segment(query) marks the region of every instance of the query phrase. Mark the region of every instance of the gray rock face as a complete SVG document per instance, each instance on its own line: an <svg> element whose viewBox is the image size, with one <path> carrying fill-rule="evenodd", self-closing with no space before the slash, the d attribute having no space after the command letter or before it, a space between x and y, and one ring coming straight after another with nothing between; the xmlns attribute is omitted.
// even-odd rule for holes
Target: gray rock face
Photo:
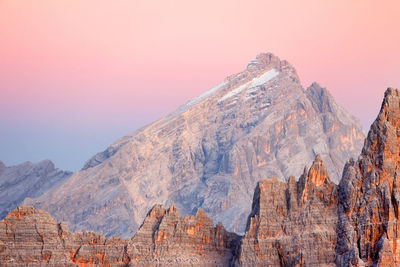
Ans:
<svg viewBox="0 0 400 267"><path fill-rule="evenodd" d="M192 214L200 207L208 213L214 221L221 221L230 231L243 232L251 206L253 190L258 181L274 176L281 177L300 176L306 162L312 162L316 154L320 154L333 181L338 182L345 160L359 153L364 137L359 122L337 105L326 89L314 84L306 90L302 88L295 70L289 63L269 54L261 54L242 72L228 77L219 85L183 106L168 116L117 141L105 151L88 160L82 171L75 173L59 188L47 192L37 199L28 200L24 203L49 211L57 220L66 221L74 231L90 229L109 235L131 236L135 233L147 212L154 204L175 205L185 214Z"/></svg>
<svg viewBox="0 0 400 267"><path fill-rule="evenodd" d="M46 191L68 178L73 173L60 170L55 168L54 164L48 160L37 163L26 162L15 166L6 167L0 160L0 219L4 218L9 211L14 209L23 202L26 197L39 197Z"/></svg>

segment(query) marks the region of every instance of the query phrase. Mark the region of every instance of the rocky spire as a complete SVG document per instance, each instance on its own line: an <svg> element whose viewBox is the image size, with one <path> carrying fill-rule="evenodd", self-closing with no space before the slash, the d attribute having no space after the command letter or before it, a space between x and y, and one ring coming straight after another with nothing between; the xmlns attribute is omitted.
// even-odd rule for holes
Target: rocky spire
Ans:
<svg viewBox="0 0 400 267"><path fill-rule="evenodd" d="M338 230L337 265L373 265L384 266L386 259L394 260L395 265L400 265L400 249L398 245L400 241L399 207L400 197L399 187L400 139L400 98L398 89L389 88L385 93L380 113L372 125L364 145L362 153L357 162L351 161L346 165L343 174L343 178L339 186L339 221Z"/></svg>

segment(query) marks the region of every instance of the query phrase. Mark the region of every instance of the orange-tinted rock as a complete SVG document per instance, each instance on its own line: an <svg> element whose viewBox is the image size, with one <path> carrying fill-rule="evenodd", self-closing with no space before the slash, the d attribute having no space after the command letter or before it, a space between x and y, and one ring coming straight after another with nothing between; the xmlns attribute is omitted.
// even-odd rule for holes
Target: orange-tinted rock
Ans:
<svg viewBox="0 0 400 267"><path fill-rule="evenodd" d="M330 181L325 167L318 155L311 168L301 176L298 182L291 176L287 183L280 181L276 178L268 179L260 182L256 188L253 201L252 212L249 216L246 233L236 256L235 264L239 266L334 266L336 241L337 209L337 186Z"/></svg>
<svg viewBox="0 0 400 267"><path fill-rule="evenodd" d="M56 223L52 217L46 212L41 210L36 210L31 207L20 207L10 212L4 220L0 222L0 266L19 266L28 264L31 266L46 265L55 266L84 266L105 265L122 266L129 262L125 249L127 241L117 238L112 238L106 239L103 235L91 232L79 233L70 233L65 223Z"/></svg>
<svg viewBox="0 0 400 267"><path fill-rule="evenodd" d="M157 204L149 213L140 229L133 239L123 239L116 237L105 238L104 235L92 232L76 233L69 232L65 223L58 224L47 212L29 207L20 207L10 213L0 224L0 266L19 266L23 265L38 266L44 265L61 266L158 266L163 265L186 266L227 266L231 262L239 237L234 234L227 232L221 224L214 225L211 219L201 210L193 216L178 217L178 211L173 206L167 210Z"/></svg>
<svg viewBox="0 0 400 267"><path fill-rule="evenodd" d="M357 162L351 160L345 167L342 180L339 186L339 224L338 231L337 264L343 266L370 266L374 265L381 266L400 266L400 226L399 222L400 180L400 164L400 95L398 90L387 89L379 115L372 125L361 154Z"/></svg>
<svg viewBox="0 0 400 267"><path fill-rule="evenodd" d="M154 264L166 265L171 264L177 266L228 266L233 257L234 252L239 240L237 235L227 232L220 222L215 228L212 220L200 208L194 216L188 215L179 218L177 209L173 208L166 210L160 205L156 205L149 213L143 224L133 239L129 248L129 254L132 255L132 263L142 266L146 266Z"/></svg>

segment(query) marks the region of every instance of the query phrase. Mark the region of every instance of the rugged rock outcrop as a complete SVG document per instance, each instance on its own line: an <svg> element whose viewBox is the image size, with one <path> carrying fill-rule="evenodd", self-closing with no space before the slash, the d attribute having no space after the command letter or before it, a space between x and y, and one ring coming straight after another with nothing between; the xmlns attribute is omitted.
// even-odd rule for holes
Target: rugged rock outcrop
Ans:
<svg viewBox="0 0 400 267"><path fill-rule="evenodd" d="M389 88L385 93L384 100L379 115L372 125L360 156L357 161L351 160L346 164L339 187L339 213L337 259L337 264L341 266L400 266L400 231L399 214L400 190L400 91Z"/></svg>
<svg viewBox="0 0 400 267"><path fill-rule="evenodd" d="M129 262L126 251L127 241L119 238L114 237L107 239L102 235L93 232L77 233L69 233L66 223L56 223L52 217L46 212L41 210L36 210L32 207L24 207L22 206L10 212L4 220L0 222L0 265L3 266L41 266L45 265L56 266L91 266L102 264L112 264L116 266Z"/></svg>
<svg viewBox="0 0 400 267"><path fill-rule="evenodd" d="M10 212L4 220L0 222L0 266L19 266L23 265L36 266L140 266L228 266L232 259L239 237L226 231L220 223L215 228L212 221L201 209L193 216L178 217L178 211L173 206L166 210L161 205L156 205L149 213L135 237L131 239L123 239L116 237L105 238L104 235L92 232L76 233L69 232L66 223L57 223L47 212L29 207L20 207Z"/></svg>
<svg viewBox="0 0 400 267"><path fill-rule="evenodd" d="M9 211L14 209L23 202L26 197L39 197L46 191L52 188L72 175L72 172L64 171L55 168L54 164L50 160L46 160L36 163L26 162L22 164L7 167L0 160L0 219L4 218Z"/></svg>
<svg viewBox="0 0 400 267"><path fill-rule="evenodd" d="M307 172L306 168L297 183L293 176L286 182L280 181L276 178L265 180L257 185L254 196L252 211L248 219L246 232L236 256L235 265L240 266L335 266L335 256L337 220L337 186L330 180L321 158L317 156L312 166Z"/></svg>
<svg viewBox="0 0 400 267"><path fill-rule="evenodd" d="M47 192L37 199L29 199L24 204L47 210L58 220L68 222L73 231L92 230L109 235L133 236L147 212L154 204L161 203L167 206L174 205L185 214L194 214L199 207L207 212L215 222L220 221L231 231L244 232L248 215L251 209L252 194L257 182L272 176L283 178L291 175L300 176L305 162L312 162L316 154L320 154L333 181L337 183L346 160L359 154L364 137L359 122L337 105L327 90L315 83L306 90L302 88L295 70L289 63L271 54L260 54L242 72L227 78L219 85L189 102L168 116L117 141L105 151L88 160L83 169L73 175L59 188Z"/></svg>
<svg viewBox="0 0 400 267"><path fill-rule="evenodd" d="M207 216L203 210L199 209L195 215L187 215L179 217L177 209L172 206L166 210L160 205L155 205L148 214L143 224L131 241L131 245L128 251L132 261L136 264L142 266L147 266L156 263L161 265L166 265L170 264L176 266L229 266L240 239L238 235L226 231L220 222L214 227L213 221Z"/></svg>

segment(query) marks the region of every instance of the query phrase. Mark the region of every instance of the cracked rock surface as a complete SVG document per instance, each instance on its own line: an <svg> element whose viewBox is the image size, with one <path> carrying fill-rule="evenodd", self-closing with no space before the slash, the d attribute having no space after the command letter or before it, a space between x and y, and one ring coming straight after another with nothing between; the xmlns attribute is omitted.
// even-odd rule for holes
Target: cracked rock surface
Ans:
<svg viewBox="0 0 400 267"><path fill-rule="evenodd" d="M400 190L400 93L398 89L389 88L386 92L379 115L372 125L367 137L361 154L357 161L351 160L345 166L342 179L339 186L339 220L338 231L337 264L341 266L400 266L400 233L399 212Z"/></svg>

